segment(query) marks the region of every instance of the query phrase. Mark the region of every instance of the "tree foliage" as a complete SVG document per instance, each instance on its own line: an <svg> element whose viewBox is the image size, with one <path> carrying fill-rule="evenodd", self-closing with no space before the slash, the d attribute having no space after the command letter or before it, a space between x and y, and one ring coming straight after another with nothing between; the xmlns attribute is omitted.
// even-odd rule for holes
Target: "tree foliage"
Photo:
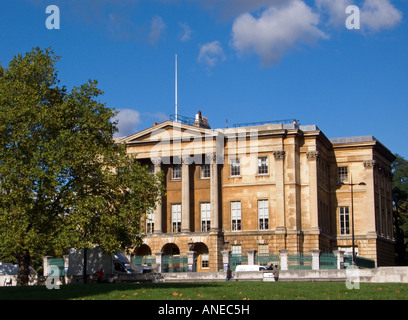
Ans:
<svg viewBox="0 0 408 320"><path fill-rule="evenodd" d="M396 246L397 264L402 265L406 265L408 260L407 259L408 235L408 161L396 153L396 160L392 163L393 182L392 184L393 188L392 192L393 196L393 204L394 206L393 211Z"/></svg>
<svg viewBox="0 0 408 320"><path fill-rule="evenodd" d="M117 113L97 99L104 93L97 88L97 81L90 81L68 92L66 86L60 86L56 66L58 59L50 49L43 50L36 48L25 55L16 55L7 67L0 70L0 258L14 257L20 265L19 284L27 283L28 267L32 259L48 254L61 255L70 247L80 248L101 245L108 253L127 246L136 245L140 242L140 217L154 207L162 190L159 177L151 174L130 155L126 154L125 147L114 143L113 136L117 129L111 120Z"/></svg>

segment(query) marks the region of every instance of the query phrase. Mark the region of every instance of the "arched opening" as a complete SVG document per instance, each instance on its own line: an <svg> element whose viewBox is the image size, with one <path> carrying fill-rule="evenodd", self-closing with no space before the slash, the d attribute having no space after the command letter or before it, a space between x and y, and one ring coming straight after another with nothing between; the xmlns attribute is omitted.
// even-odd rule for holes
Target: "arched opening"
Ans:
<svg viewBox="0 0 408 320"><path fill-rule="evenodd" d="M173 243L167 243L167 244L163 246L161 252L162 252L166 255L180 255L180 251L177 245Z"/></svg>
<svg viewBox="0 0 408 320"><path fill-rule="evenodd" d="M187 256L180 256L180 252L179 248L176 244L172 243L167 243L167 244L163 246L161 250L163 254L162 259L162 272L187 272Z"/></svg>
<svg viewBox="0 0 408 320"><path fill-rule="evenodd" d="M194 244L194 250L197 254L197 272L208 272L209 270L209 252L208 248L206 244L201 242L199 242Z"/></svg>
<svg viewBox="0 0 408 320"><path fill-rule="evenodd" d="M139 256L151 256L151 249L148 245L144 244L142 244L142 245L134 250L134 255Z"/></svg>
<svg viewBox="0 0 408 320"><path fill-rule="evenodd" d="M151 249L148 245L144 244L143 244L139 247L134 249L134 251L132 255L131 256L131 261L135 266L144 265L152 266L155 265L155 258L152 254Z"/></svg>

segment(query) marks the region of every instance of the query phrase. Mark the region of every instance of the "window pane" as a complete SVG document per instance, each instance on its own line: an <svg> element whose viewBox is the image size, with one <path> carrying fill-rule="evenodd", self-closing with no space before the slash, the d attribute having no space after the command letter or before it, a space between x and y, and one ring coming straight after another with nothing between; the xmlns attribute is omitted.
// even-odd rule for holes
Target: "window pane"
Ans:
<svg viewBox="0 0 408 320"><path fill-rule="evenodd" d="M231 248L231 250L232 248L231 253L237 255L241 255L242 253L241 249L241 245L232 245Z"/></svg>
<svg viewBox="0 0 408 320"><path fill-rule="evenodd" d="M232 230L236 231L241 230L241 202L239 201L233 201L235 202L231 202L231 216Z"/></svg>
<svg viewBox="0 0 408 320"><path fill-rule="evenodd" d="M345 235L351 234L350 233L350 225L349 218L350 220L349 213L349 207L341 207L339 208L340 218L340 234Z"/></svg>
<svg viewBox="0 0 408 320"><path fill-rule="evenodd" d="M181 166L180 164L177 164L173 165L173 168L172 179L177 180L181 179Z"/></svg>
<svg viewBox="0 0 408 320"><path fill-rule="evenodd" d="M202 268L209 268L209 255L207 254L202 254L201 256L202 264Z"/></svg>
<svg viewBox="0 0 408 320"><path fill-rule="evenodd" d="M269 204L268 200L259 200L258 203L258 209L259 229L261 230L265 230L269 228Z"/></svg>
<svg viewBox="0 0 408 320"><path fill-rule="evenodd" d="M209 178L210 176L210 165L208 164L203 164L201 167L201 178Z"/></svg>
<svg viewBox="0 0 408 320"><path fill-rule="evenodd" d="M210 231L211 226L210 221L211 223L211 208L210 203L201 203L201 230L202 232L206 232Z"/></svg>
<svg viewBox="0 0 408 320"><path fill-rule="evenodd" d="M175 204L177 205L172 205L172 232L174 233L181 232L181 205L179 204Z"/></svg>
<svg viewBox="0 0 408 320"><path fill-rule="evenodd" d="M230 165L231 169L231 176L240 176L240 160L238 159L231 159Z"/></svg>
<svg viewBox="0 0 408 320"><path fill-rule="evenodd" d="M348 167L338 167L338 181L339 183L343 182L347 182L348 180Z"/></svg>
<svg viewBox="0 0 408 320"><path fill-rule="evenodd" d="M154 231L154 213L150 212L147 214L146 225L146 233L153 233Z"/></svg>
<svg viewBox="0 0 408 320"><path fill-rule="evenodd" d="M267 174L268 172L268 158L266 157L259 157L258 160L258 174Z"/></svg>

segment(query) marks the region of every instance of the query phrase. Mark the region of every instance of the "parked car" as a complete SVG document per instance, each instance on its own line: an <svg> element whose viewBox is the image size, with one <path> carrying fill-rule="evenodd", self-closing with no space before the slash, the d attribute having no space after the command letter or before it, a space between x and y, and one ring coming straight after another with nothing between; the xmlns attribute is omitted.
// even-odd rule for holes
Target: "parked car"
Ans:
<svg viewBox="0 0 408 320"><path fill-rule="evenodd" d="M266 270L267 269L263 266L257 265L237 265L235 271L236 272L260 271Z"/></svg>

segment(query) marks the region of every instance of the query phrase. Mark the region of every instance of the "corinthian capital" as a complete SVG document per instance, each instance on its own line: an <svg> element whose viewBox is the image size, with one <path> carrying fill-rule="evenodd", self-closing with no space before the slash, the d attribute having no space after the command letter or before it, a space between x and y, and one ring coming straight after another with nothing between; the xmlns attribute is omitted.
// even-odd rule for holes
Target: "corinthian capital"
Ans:
<svg viewBox="0 0 408 320"><path fill-rule="evenodd" d="M319 151L308 151L307 153L306 151L307 159L310 160L317 160L317 158L318 158L320 154L319 155Z"/></svg>
<svg viewBox="0 0 408 320"><path fill-rule="evenodd" d="M152 157L151 160L154 165L160 165L162 161L161 157Z"/></svg>
<svg viewBox="0 0 408 320"><path fill-rule="evenodd" d="M211 153L207 153L205 154L206 160L205 164L206 163L212 164L217 163L217 153L215 152L209 152Z"/></svg>
<svg viewBox="0 0 408 320"><path fill-rule="evenodd" d="M286 156L286 152L284 150L280 150L278 151L273 151L273 153L276 161L277 160L284 160Z"/></svg>
<svg viewBox="0 0 408 320"><path fill-rule="evenodd" d="M367 168L374 168L376 164L376 161L374 160L368 160L364 161L364 167Z"/></svg>

